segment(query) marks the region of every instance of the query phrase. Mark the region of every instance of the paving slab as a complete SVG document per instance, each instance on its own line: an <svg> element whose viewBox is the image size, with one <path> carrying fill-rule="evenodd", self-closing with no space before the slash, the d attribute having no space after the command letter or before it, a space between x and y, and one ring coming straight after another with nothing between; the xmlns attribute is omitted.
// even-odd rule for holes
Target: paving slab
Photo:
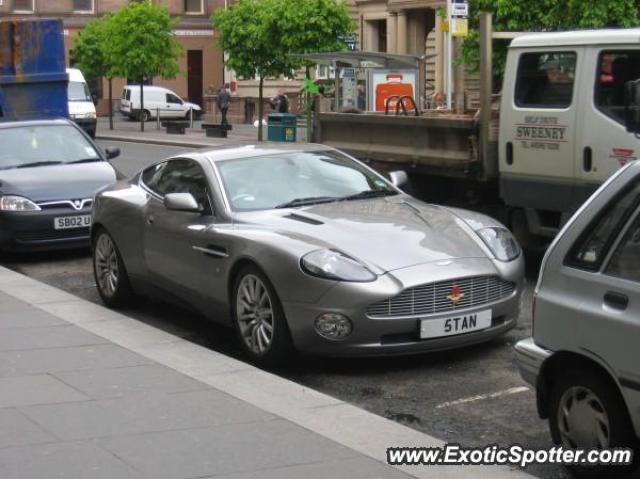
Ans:
<svg viewBox="0 0 640 479"><path fill-rule="evenodd" d="M48 375L29 375L31 376L10 377L0 378L0 408L19 406L26 406L36 404L45 404L84 401L90 398L55 378Z"/></svg>
<svg viewBox="0 0 640 479"><path fill-rule="evenodd" d="M45 431L20 413L17 409L11 408L0 408L0 449L15 446L20 446L53 442L57 439L53 435Z"/></svg>

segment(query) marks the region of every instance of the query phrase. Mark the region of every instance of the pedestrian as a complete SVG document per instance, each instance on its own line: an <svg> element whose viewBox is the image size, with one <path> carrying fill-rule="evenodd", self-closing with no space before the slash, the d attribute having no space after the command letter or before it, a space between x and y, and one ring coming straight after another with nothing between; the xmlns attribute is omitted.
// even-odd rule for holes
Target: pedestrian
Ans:
<svg viewBox="0 0 640 479"><path fill-rule="evenodd" d="M273 110L277 111L279 113L288 113L289 109L289 101L283 90L278 90L278 95L270 100L270 104Z"/></svg>
<svg viewBox="0 0 640 479"><path fill-rule="evenodd" d="M216 100L217 106L221 113L222 117L221 121L221 125L228 126L227 113L229 108L231 97L229 90L229 84L225 83L223 87L218 91Z"/></svg>
<svg viewBox="0 0 640 479"><path fill-rule="evenodd" d="M366 100L365 89L363 85L358 85L357 107L359 110L364 111L366 110Z"/></svg>

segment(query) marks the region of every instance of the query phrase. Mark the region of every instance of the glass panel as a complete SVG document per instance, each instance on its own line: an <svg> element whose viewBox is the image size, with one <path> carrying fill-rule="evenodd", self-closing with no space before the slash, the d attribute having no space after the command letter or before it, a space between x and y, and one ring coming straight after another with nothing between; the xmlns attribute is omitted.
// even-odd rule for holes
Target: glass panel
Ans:
<svg viewBox="0 0 640 479"><path fill-rule="evenodd" d="M32 12L33 10L34 5L33 4L33 0L14 0L14 10L23 11L27 11Z"/></svg>
<svg viewBox="0 0 640 479"><path fill-rule="evenodd" d="M604 273L614 276L633 281L640 282L640 210L613 255Z"/></svg>
<svg viewBox="0 0 640 479"><path fill-rule="evenodd" d="M202 11L202 0L185 0L185 12L190 13L201 13Z"/></svg>
<svg viewBox="0 0 640 479"><path fill-rule="evenodd" d="M93 11L93 0L74 0L73 3L74 11L85 11L89 12Z"/></svg>
<svg viewBox="0 0 640 479"><path fill-rule="evenodd" d="M615 51L602 51L599 57L598 68L596 75L595 101L597 108L608 116L624 125L624 85L629 81L640 79L640 50L617 50Z"/></svg>
<svg viewBox="0 0 640 479"><path fill-rule="evenodd" d="M528 53L521 55L518 68L515 96L516 105L522 107L553 108L566 108L571 105L576 63L576 54L572 52L540 52L538 53Z"/></svg>

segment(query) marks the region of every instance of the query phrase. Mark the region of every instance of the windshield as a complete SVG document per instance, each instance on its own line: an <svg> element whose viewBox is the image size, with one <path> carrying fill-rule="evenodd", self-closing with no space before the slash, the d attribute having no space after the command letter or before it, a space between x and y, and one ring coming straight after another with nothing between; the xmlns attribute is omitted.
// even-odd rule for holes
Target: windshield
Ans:
<svg viewBox="0 0 640 479"><path fill-rule="evenodd" d="M0 129L0 169L14 168L40 164L67 163L90 160L100 161L101 157L94 147L84 136L81 132L71 125L40 125L36 126L25 126Z"/></svg>
<svg viewBox="0 0 640 479"><path fill-rule="evenodd" d="M68 101L92 101L89 89L86 83L80 82L76 82L70 81L68 85Z"/></svg>
<svg viewBox="0 0 640 479"><path fill-rule="evenodd" d="M223 181L225 191L233 211L251 211L285 207L301 206L339 200L365 198L371 196L397 194L396 190L377 175L346 156L330 151L319 151L315 152L296 152L221 161L216 163Z"/></svg>

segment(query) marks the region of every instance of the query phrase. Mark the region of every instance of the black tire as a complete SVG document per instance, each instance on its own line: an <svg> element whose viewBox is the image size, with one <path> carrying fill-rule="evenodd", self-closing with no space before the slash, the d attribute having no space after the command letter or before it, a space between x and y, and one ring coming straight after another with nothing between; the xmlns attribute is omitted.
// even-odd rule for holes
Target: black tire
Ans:
<svg viewBox="0 0 640 479"><path fill-rule="evenodd" d="M634 464L627 466L606 466L602 465L590 466L567 466L573 476L586 479L613 478L623 478L628 476L634 469L638 452L637 442L626 406L618 389L612 382L601 373L586 369L569 369L561 373L555 381L550 392L549 411L549 424L552 438L554 443L568 448L591 449L589 445L571 444L562 437L561 428L565 430L570 429L570 422L564 421L562 427L560 421L560 408L561 400L566 406L567 402L562 399L565 394L569 397L569 391L583 390L592 393L599 403L591 401L589 403L601 407L608 421L607 433L608 441L606 448L634 448ZM583 397L586 402L590 398L585 393ZM573 399L570 404L574 403L578 399ZM580 400L580 393L576 397Z"/></svg>
<svg viewBox="0 0 640 479"><path fill-rule="evenodd" d="M118 309L130 306L134 303L135 295L120 253L115 242L109 233L102 227L94 237L92 248L92 260L96 285L99 294L104 303L111 308ZM115 286L111 292L105 284L105 276L103 262L110 262L110 268L117 266ZM113 248L113 257L105 258L105 252L103 249L103 241L109 241Z"/></svg>
<svg viewBox="0 0 640 479"><path fill-rule="evenodd" d="M271 367L282 364L293 352L291 337L286 319L277 293L266 275L257 267L253 265L246 265L241 268L236 275L233 284L231 299L231 309L233 325L242 348L251 361L259 365ZM243 334L241 322L238 317L239 313L237 305L240 287L244 280L253 277L258 278L266 288L273 313L272 330L272 337L269 347L260 353L256 352L248 343Z"/></svg>
<svg viewBox="0 0 640 479"><path fill-rule="evenodd" d="M145 109L146 110L144 110L138 114L138 120L142 121L143 122L147 122L151 116L149 111Z"/></svg>

